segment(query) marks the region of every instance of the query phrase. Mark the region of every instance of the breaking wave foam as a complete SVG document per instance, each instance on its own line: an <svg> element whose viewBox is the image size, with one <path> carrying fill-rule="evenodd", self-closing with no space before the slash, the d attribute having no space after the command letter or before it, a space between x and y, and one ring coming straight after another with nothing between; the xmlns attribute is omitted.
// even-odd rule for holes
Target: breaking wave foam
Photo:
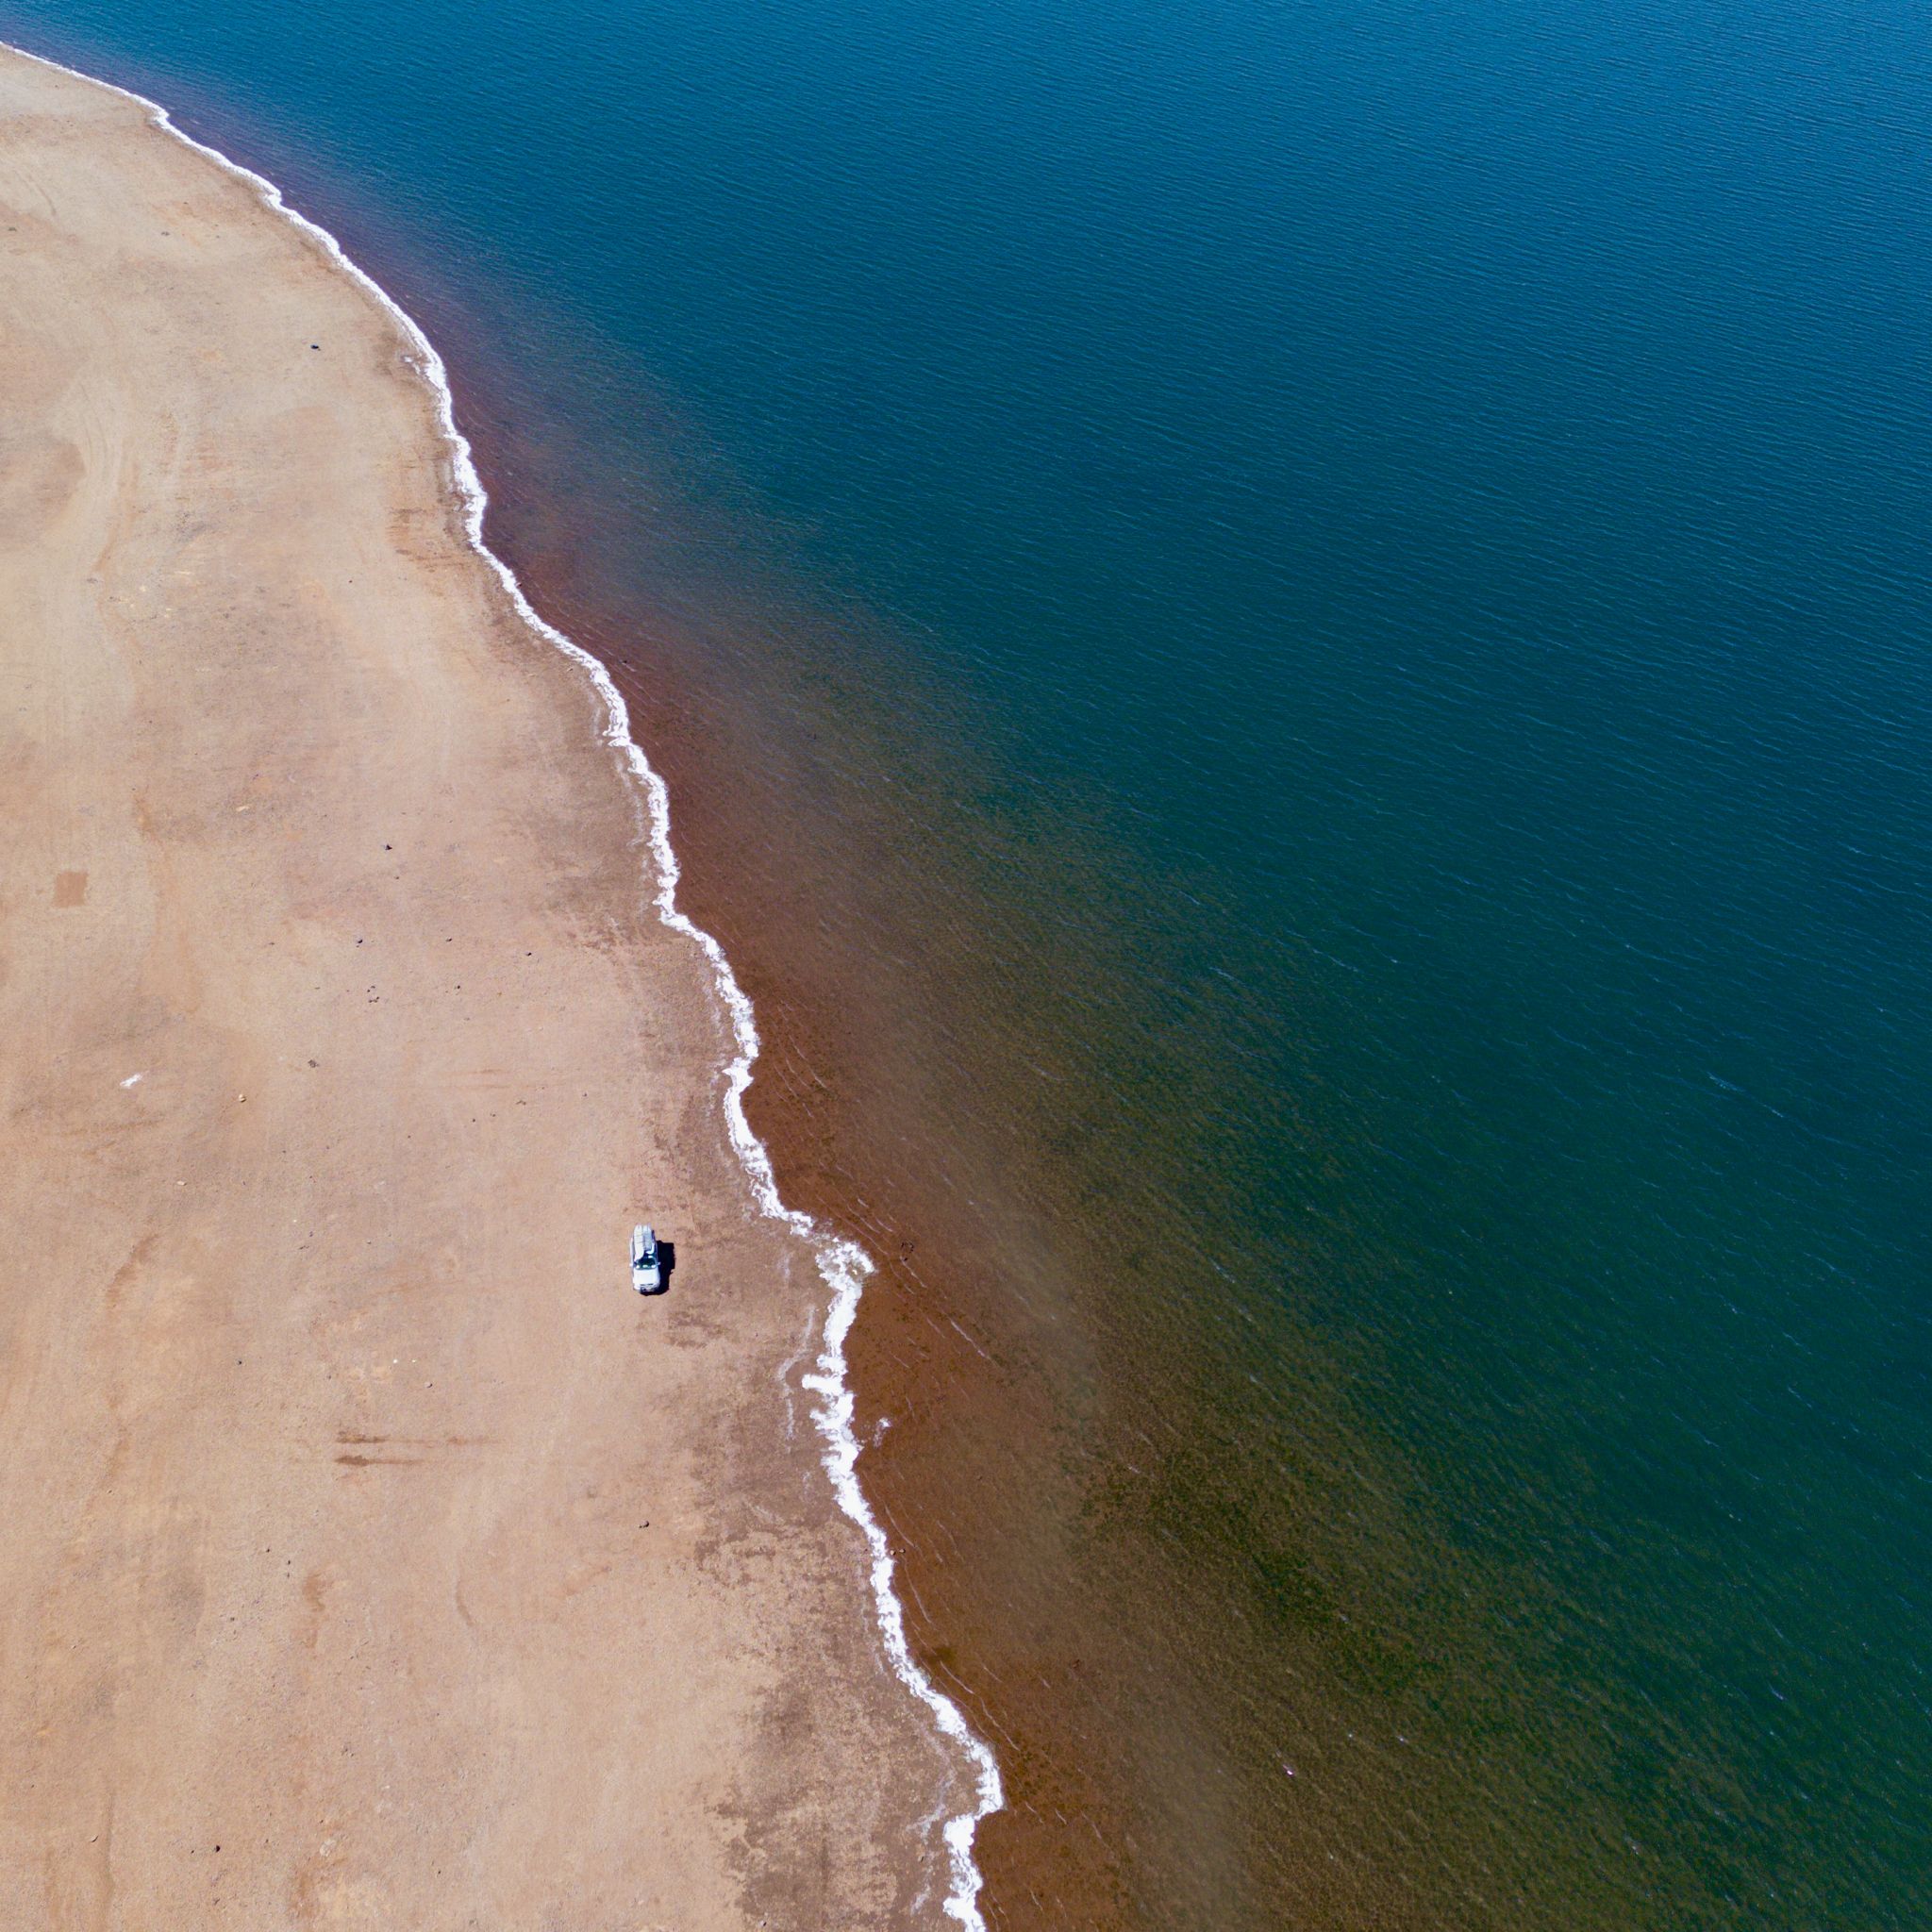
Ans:
<svg viewBox="0 0 1932 1932"><path fill-rule="evenodd" d="M436 401L468 541L495 574L524 624L585 670L605 710L603 737L638 783L638 802L656 870L654 903L663 924L692 941L706 956L732 1028L735 1051L725 1069L724 1112L728 1130L761 1213L789 1226L811 1250L829 1294L820 1353L801 1383L819 1398L812 1414L824 1441L822 1459L841 1508L861 1532L869 1552L871 1590L879 1631L895 1675L929 1713L937 1730L959 1750L972 1774L974 1802L944 1819L942 1829L951 1886L942 1909L971 1932L987 1932L978 1899L982 1879L973 1850L977 1824L1005 1803L994 1753L910 1653L890 1543L860 1486L845 1346L873 1262L858 1244L819 1225L781 1198L768 1149L749 1125L743 1104L760 1046L754 1013L719 941L678 909L675 900L681 871L671 842L669 791L631 734L627 707L602 662L538 614L509 567L489 548L482 534L488 497L475 466L470 442L457 425L446 366L422 328L342 248L332 233L288 205L275 183L180 130L163 107L145 96L16 47L14 52L136 102L162 130L252 186L266 206L319 242L341 268L379 304L400 328Z"/></svg>

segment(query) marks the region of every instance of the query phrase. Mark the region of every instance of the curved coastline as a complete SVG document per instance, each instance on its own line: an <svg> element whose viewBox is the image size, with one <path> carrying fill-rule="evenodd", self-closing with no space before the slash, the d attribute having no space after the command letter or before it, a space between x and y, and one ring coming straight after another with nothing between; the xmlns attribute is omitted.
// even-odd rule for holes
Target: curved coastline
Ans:
<svg viewBox="0 0 1932 1932"><path fill-rule="evenodd" d="M978 1898L983 1879L973 1850L978 1824L1004 1805L1003 1782L993 1751L912 1655L894 1581L895 1557L859 1482L845 1345L874 1263L858 1245L784 1204L768 1149L750 1126L743 1105L760 1046L755 1015L719 941L679 910L675 900L681 872L671 841L669 791L631 733L628 708L603 663L537 613L511 569L489 548L482 530L489 499L475 469L469 441L458 426L445 364L423 329L323 226L289 205L274 182L178 128L164 107L147 96L10 43L1 43L31 61L122 96L142 108L153 125L251 187L267 208L322 244L330 258L391 317L414 354L414 367L434 396L467 542L491 569L524 625L584 670L604 709L603 740L635 781L633 801L655 872L652 901L663 924L695 942L711 965L714 989L730 1019L735 1051L724 1066L724 1109L730 1138L762 1215L782 1223L810 1248L829 1297L816 1367L800 1380L817 1397L812 1413L823 1441L821 1458L840 1508L865 1538L875 1622L895 1676L929 1712L935 1730L956 1746L973 1786L973 1802L948 1813L945 1792L932 1816L941 1818L950 1888L942 1910L972 1932L987 1932Z"/></svg>

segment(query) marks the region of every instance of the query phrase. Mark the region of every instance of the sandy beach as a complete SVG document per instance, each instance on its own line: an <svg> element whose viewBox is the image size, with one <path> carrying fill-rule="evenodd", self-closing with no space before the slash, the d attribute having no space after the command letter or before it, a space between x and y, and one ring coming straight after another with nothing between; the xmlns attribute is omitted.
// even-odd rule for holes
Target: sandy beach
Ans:
<svg viewBox="0 0 1932 1932"><path fill-rule="evenodd" d="M10 1926L817 1927L933 1922L943 1888L922 1827L952 1762L881 1652L857 1531L837 1513L798 1376L824 1292L804 1243L758 1211L720 1108L728 1024L701 954L655 914L633 785L600 737L600 704L584 673L530 632L464 536L432 394L395 320L251 187L158 128L127 98L0 51L0 658L5 667L0 1035L0 1922ZM628 1292L625 1241L640 1218L676 1243L670 1293L651 1302Z"/></svg>

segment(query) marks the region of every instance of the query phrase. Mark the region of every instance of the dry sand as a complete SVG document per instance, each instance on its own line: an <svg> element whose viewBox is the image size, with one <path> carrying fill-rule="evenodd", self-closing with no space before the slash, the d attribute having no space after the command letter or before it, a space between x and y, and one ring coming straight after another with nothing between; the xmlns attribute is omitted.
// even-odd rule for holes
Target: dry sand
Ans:
<svg viewBox="0 0 1932 1932"><path fill-rule="evenodd" d="M651 912L631 798L583 674L527 632L463 537L431 400L394 322L312 242L118 95L0 52L0 1924L12 1927L849 1927L936 1917L925 1814L944 1770L922 1711L882 1663L854 1530L836 1513L792 1365L821 1289L803 1246L755 1210L719 1110L725 1024L701 957ZM646 1216L677 1244L670 1294L644 1302L627 1291L625 1241Z"/></svg>

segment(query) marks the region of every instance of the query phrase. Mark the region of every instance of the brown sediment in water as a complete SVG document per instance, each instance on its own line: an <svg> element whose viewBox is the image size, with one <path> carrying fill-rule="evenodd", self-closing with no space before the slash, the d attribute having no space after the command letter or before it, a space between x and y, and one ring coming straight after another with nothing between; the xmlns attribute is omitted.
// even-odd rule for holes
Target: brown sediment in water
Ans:
<svg viewBox="0 0 1932 1932"><path fill-rule="evenodd" d="M1440 1774L1413 1757L1363 1752L1355 1738L1429 1724L1427 1666L1412 1653L1443 1603L1408 1606L1389 1642L1344 1592L1345 1563L1396 1534L1310 1474L1350 1455L1347 1407L1317 1348L1306 1349L1299 1447L1217 1416L1224 1377L1191 1348L1190 1314L1164 1308L1160 1236L1088 1195L1073 1147L1095 1093L1058 1085L1058 1056L1026 1009L998 1037L961 1024L1000 996L938 960L961 912L996 905L980 881L955 901L934 883L972 857L937 836L916 878L893 857L892 839L930 828L933 802L865 795L876 745L863 744L857 768L827 774L833 741L879 724L849 708L840 640L808 610L731 605L742 634L700 633L605 566L627 536L622 490L601 504L583 451L534 446L497 411L485 344L464 418L478 435L501 542L546 610L613 668L651 757L671 784L686 904L724 941L758 1010L764 1051L747 1106L790 1202L854 1233L878 1260L850 1347L863 1484L893 1542L914 1649L998 1751L1009 1803L979 1833L988 1921L1001 1927L1431 1926L1444 1922L1429 1864L1364 1822L1483 1806L1482 1790L1428 1796ZM913 904L877 899L909 881L927 894ZM1510 1866L1480 1845L1481 1877Z"/></svg>
<svg viewBox="0 0 1932 1932"><path fill-rule="evenodd" d="M1330 1337L1268 1336L1270 1387L1293 1376L1291 1407L1240 1406L1248 1378L1210 1353L1188 1297L1213 1285L1167 1263L1170 1228L1209 1208L1172 1186L1187 1165L1144 1141L1158 1201L1115 1199L1108 1070L1144 1065L1132 975L1115 973L1082 1014L1102 1049L1081 1068L1048 1024L1056 997L947 958L974 916L1019 916L1008 955L1041 984L1093 964L982 873L969 836L986 818L919 784L957 694L904 687L918 654L853 636L726 541L698 566L636 510L628 466L615 475L568 421L519 403L518 377L447 304L438 331L456 352L459 401L492 490L492 532L545 610L613 668L652 758L670 782L687 907L722 939L758 1008L764 1053L748 1104L789 1201L858 1236L879 1261L850 1347L865 1488L893 1541L914 1647L999 1751L1009 1804L980 1831L988 1919L1000 1926L1422 1926L1483 1922L1484 1899L1558 1889L1507 1824L1536 1806L1516 1765L1462 1745L1530 1722L1443 1679L1437 1650L1480 1651L1468 1607L1441 1588L1444 1553L1419 1547L1402 1515L1405 1471L1365 1434ZM1168 1063L1159 1105L1182 1124L1213 1074ZM1412 1829L1419 1817L1479 1820L1454 1844ZM1449 1722L1456 1697L1477 1707L1461 1736ZM1028 870L1072 871L1035 850ZM743 562L745 592L717 581Z"/></svg>

